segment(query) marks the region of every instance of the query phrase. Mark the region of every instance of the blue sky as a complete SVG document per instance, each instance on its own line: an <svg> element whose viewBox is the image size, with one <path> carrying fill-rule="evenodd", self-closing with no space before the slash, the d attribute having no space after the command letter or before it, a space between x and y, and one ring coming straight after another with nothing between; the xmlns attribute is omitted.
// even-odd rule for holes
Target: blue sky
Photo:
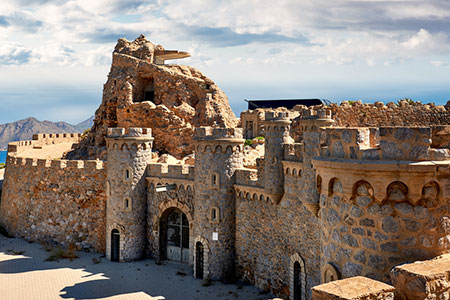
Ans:
<svg viewBox="0 0 450 300"><path fill-rule="evenodd" d="M166 48L189 51L193 57L178 62L196 67L212 79L225 91L236 114L246 107L243 99L298 98L323 98L338 102L343 100L392 101L407 97L427 103L445 104L450 98L450 2L446 0L417 1L413 0L279 0L229 0L225 1L193 0L126 1L122 0L2 0L0 10L0 123L10 122L30 116L55 121L64 120L75 124L91 116L101 102L102 86L106 79L114 46L119 36L131 40L143 33L153 42Z"/></svg>

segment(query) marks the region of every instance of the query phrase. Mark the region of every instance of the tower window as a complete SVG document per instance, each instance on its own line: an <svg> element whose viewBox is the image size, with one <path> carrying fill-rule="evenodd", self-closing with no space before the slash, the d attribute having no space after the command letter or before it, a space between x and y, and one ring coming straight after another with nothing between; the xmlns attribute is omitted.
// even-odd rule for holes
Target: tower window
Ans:
<svg viewBox="0 0 450 300"><path fill-rule="evenodd" d="M126 211L131 211L132 209L132 203L130 198L128 197L126 197L125 199L124 197L123 208Z"/></svg>
<svg viewBox="0 0 450 300"><path fill-rule="evenodd" d="M220 211L219 207L215 206L212 206L210 210L210 222L213 223L219 223L220 221Z"/></svg>
<svg viewBox="0 0 450 300"><path fill-rule="evenodd" d="M213 172L211 175L211 187L216 188L218 188L220 185L220 177L218 173L217 172Z"/></svg>
<svg viewBox="0 0 450 300"><path fill-rule="evenodd" d="M128 168L124 170L124 180L126 181L130 181L132 176L132 172L131 169Z"/></svg>

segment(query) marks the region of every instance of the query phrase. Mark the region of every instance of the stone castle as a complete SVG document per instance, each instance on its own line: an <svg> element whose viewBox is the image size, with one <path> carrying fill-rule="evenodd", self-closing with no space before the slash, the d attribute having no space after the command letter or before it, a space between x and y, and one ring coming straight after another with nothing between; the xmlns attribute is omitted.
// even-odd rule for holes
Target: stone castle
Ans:
<svg viewBox="0 0 450 300"><path fill-rule="evenodd" d="M38 134L32 141L10 142L0 209L0 223L10 234L34 241L45 241L105 253L109 260L124 262L150 257L157 261L170 260L192 265L195 278L230 281L240 279L287 299L393 299L394 292L398 299L448 299L450 258L445 255L450 249L450 107L401 101L398 105L348 103L286 109L261 109L243 112L239 121L232 113L225 95L212 80L190 67L163 64L165 60L189 56L184 52L167 50L151 43L142 36L132 42L120 39L114 51L112 65L92 130L82 136L74 134ZM424 272L403 264L426 259ZM244 140L264 135L264 141L254 139L254 146L244 146ZM363 286L359 294L346 286ZM408 282L420 282L413 288L404 288ZM345 289L351 296L338 293Z"/></svg>

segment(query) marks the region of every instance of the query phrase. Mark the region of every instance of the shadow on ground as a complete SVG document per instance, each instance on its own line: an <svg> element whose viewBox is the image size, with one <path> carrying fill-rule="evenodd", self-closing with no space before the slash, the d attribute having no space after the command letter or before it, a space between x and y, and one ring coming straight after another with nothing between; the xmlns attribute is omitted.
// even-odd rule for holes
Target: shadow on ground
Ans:
<svg viewBox="0 0 450 300"><path fill-rule="evenodd" d="M170 263L163 265L156 265L151 259L128 263L115 263L109 261L97 254L77 252L78 258L73 260L45 261L49 254L41 245L35 243L31 244L21 239L8 239L0 235L0 275L15 284L15 280L28 280L32 289L42 290L42 280L50 281L49 293L54 294L42 299L101 299L111 297L115 299L165 299L169 300L188 299L198 300L203 299L231 300L242 299L269 299L273 296L261 294L255 287L242 285L225 285L221 283L215 283L208 287L202 287L202 281L193 278L190 268L185 264ZM34 284L32 276L39 270L39 279ZM22 255L13 255L19 253L24 251Z"/></svg>

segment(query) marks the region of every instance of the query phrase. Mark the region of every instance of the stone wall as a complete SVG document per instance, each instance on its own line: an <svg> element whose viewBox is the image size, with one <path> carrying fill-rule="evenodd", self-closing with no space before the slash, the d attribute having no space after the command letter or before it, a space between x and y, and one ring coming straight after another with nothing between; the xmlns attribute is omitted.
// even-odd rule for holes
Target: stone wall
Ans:
<svg viewBox="0 0 450 300"><path fill-rule="evenodd" d="M430 104L423 104L416 102L411 104L406 101L401 101L397 104L391 102L387 104L381 102L369 103L364 103L359 101L350 103L345 101L340 104L333 103L324 107L331 111L335 127L359 127L414 126L425 127L443 125L450 125L450 102L446 106ZM309 107L297 105L292 109L300 115L293 120L291 128L291 136L297 141L302 140L302 120L305 112L313 110L322 110L324 106Z"/></svg>
<svg viewBox="0 0 450 300"><path fill-rule="evenodd" d="M386 160L424 161L428 160L441 161L450 159L450 148L448 143L450 126L441 126L433 127L391 127L369 128L337 128L335 127L326 129L326 139L325 143L321 148L321 156L326 157L342 159Z"/></svg>
<svg viewBox="0 0 450 300"><path fill-rule="evenodd" d="M9 155L7 159L4 187L2 195L0 210L0 222L10 234L33 241L52 241L65 246L72 244L78 249L93 250L105 253L106 173L103 162L97 161L77 161L33 159L16 157Z"/></svg>
<svg viewBox="0 0 450 300"><path fill-rule="evenodd" d="M317 171L320 195L320 220L322 231L322 273L327 268L331 268L344 278L361 275L387 282L389 281L389 270L395 265L420 259L428 259L450 251L448 240L449 232L449 222L450 176L448 148L437 149L431 147L433 138L445 136L449 126L441 126L434 136L430 127L349 128L326 128L327 138L321 149L321 156L313 159L313 164ZM446 147L445 137L433 143L437 146Z"/></svg>
<svg viewBox="0 0 450 300"><path fill-rule="evenodd" d="M404 192L397 190L401 187L394 187L387 201L380 203L374 202L370 184L363 182L355 183L355 196L343 194L342 183L337 179L331 183L331 193L321 195L321 210L323 266L329 264L335 267L339 274L344 278L360 275L387 282L389 278L389 270L394 266L404 262L420 259L429 259L439 254L446 253L449 249L446 241L449 218L448 204L444 201L437 203L433 206L412 205L406 202L398 202L397 196Z"/></svg>
<svg viewBox="0 0 450 300"><path fill-rule="evenodd" d="M351 104L348 102L342 102L340 105L336 104L332 104L329 106L332 112L332 117L336 122L335 126L358 127L402 126L415 126L446 125L450 125L450 105L448 102L446 106L430 104L424 104L417 102L411 104L406 101L401 101L397 104L392 102L385 104L381 102L369 103L362 103L358 101Z"/></svg>
<svg viewBox="0 0 450 300"><path fill-rule="evenodd" d="M319 269L320 237L319 223L317 217L310 212L302 203L298 196L300 176L285 177L286 185L286 193L279 204L275 204L265 198L261 199L253 194L241 194L237 196L236 209L236 236L237 270L239 278L282 297L288 300L291 293L292 275L289 271L292 267L291 257L297 253L304 266L305 273L303 275L306 279L303 299L309 299L311 287L320 283Z"/></svg>

